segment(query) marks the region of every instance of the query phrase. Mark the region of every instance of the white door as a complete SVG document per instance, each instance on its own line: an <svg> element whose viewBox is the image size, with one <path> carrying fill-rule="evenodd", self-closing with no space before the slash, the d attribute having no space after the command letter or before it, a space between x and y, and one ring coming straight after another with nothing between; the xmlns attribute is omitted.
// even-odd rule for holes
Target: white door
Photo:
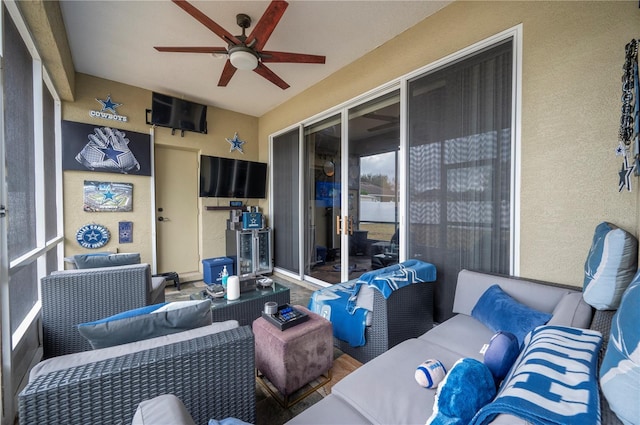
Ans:
<svg viewBox="0 0 640 425"><path fill-rule="evenodd" d="M199 269L198 206L198 152L155 145L156 197L157 260L158 273L177 272L182 282L202 279Z"/></svg>

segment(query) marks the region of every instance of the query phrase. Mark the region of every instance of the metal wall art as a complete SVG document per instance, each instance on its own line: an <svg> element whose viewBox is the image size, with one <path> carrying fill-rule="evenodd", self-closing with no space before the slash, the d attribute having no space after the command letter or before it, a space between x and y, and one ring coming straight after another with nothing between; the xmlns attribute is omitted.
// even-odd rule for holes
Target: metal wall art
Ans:
<svg viewBox="0 0 640 425"><path fill-rule="evenodd" d="M234 150L238 150L239 152L243 154L243 150L242 145L247 142L240 139L239 140L238 134L236 131L232 139L226 138L226 141L230 143L231 147L229 152L233 152Z"/></svg>
<svg viewBox="0 0 640 425"><path fill-rule="evenodd" d="M99 224L88 224L81 227L76 234L76 240L83 248L92 249L100 248L107 244L110 239L110 232L106 227Z"/></svg>
<svg viewBox="0 0 640 425"><path fill-rule="evenodd" d="M632 191L631 182L631 175L635 172L636 175L640 175L640 144L638 139L640 134L640 118L639 114L640 106L640 95L638 71L638 40L634 39L625 47L625 61L623 66L622 87L622 102L620 128L618 137L619 143L616 149L616 156L623 156L623 161L621 169L618 174L619 176L619 193L626 187L628 191Z"/></svg>

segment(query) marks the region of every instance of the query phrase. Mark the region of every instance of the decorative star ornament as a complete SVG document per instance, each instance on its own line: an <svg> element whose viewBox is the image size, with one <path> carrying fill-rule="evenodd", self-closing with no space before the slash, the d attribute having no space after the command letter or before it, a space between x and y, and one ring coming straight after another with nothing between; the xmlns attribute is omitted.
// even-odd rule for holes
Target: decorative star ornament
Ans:
<svg viewBox="0 0 640 425"><path fill-rule="evenodd" d="M242 145L246 142L238 138L238 134L237 131L232 139L226 138L226 141L230 143L231 145L230 152L234 152L232 151L237 150L243 154L243 150Z"/></svg>
<svg viewBox="0 0 640 425"><path fill-rule="evenodd" d="M105 100L103 100L96 98L96 102L97 101L102 104L102 108L101 112L110 111L114 114L117 114L116 109L117 107L122 106L122 104L116 103L111 100L111 95L109 94Z"/></svg>

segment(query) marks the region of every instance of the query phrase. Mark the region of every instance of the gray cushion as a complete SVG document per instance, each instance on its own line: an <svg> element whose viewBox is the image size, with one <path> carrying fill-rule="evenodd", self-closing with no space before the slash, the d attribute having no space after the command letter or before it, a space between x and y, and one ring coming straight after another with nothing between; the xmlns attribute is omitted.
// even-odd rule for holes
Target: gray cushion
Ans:
<svg viewBox="0 0 640 425"><path fill-rule="evenodd" d="M431 414L436 390L421 387L414 379L416 365L428 359L438 359L449 370L460 357L460 355L438 345L419 339L409 339L393 347L390 351L371 360L335 384L331 392L354 408L371 423L382 424L424 424ZM317 423L324 423L320 419Z"/></svg>
<svg viewBox="0 0 640 425"><path fill-rule="evenodd" d="M175 395L169 394L165 394L139 403L131 425L156 425L161 424L184 425L196 425L183 403Z"/></svg>
<svg viewBox="0 0 640 425"><path fill-rule="evenodd" d="M483 359L481 352L483 345L488 344L495 332L488 328L483 324L474 318L463 314L458 314L420 336L419 339L445 347L449 350L459 354L459 357L469 357L482 361Z"/></svg>
<svg viewBox="0 0 640 425"><path fill-rule="evenodd" d="M369 425L372 423L358 413L354 408L333 394L330 394L318 403L312 405L286 423L286 425L307 425L330 424Z"/></svg>
<svg viewBox="0 0 640 425"><path fill-rule="evenodd" d="M103 348L156 337L212 324L211 307L210 301L206 300L199 301L187 301L153 305L133 310L93 322L85 323L78 325L78 330L81 335L86 338L94 349Z"/></svg>
<svg viewBox="0 0 640 425"><path fill-rule="evenodd" d="M579 288L572 290L556 286L544 285L523 279L499 276L466 270L461 270L458 276L453 308L453 313L462 313L470 316L473 308L484 292L492 285L497 284L508 294L519 302L537 310L543 312L551 313L564 295L571 292L580 292Z"/></svg>
<svg viewBox="0 0 640 425"><path fill-rule="evenodd" d="M125 265L138 264L141 262L139 253L122 253L118 254L103 255L89 254L80 254L73 256L78 269L82 269L104 267L122 266Z"/></svg>
<svg viewBox="0 0 640 425"><path fill-rule="evenodd" d="M553 312L553 316L547 324L551 325L577 327L580 328L589 329L592 317L592 308L583 300L582 293L578 292L565 294L556 307Z"/></svg>

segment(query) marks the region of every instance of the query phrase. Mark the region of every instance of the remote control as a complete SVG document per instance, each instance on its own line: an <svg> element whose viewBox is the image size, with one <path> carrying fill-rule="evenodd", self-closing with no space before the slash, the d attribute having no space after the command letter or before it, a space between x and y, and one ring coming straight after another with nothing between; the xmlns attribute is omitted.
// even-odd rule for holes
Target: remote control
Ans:
<svg viewBox="0 0 640 425"><path fill-rule="evenodd" d="M295 319L303 315L302 313L292 307L288 306L283 309L279 310L277 314L276 312L275 318L282 323L286 323L287 322Z"/></svg>

